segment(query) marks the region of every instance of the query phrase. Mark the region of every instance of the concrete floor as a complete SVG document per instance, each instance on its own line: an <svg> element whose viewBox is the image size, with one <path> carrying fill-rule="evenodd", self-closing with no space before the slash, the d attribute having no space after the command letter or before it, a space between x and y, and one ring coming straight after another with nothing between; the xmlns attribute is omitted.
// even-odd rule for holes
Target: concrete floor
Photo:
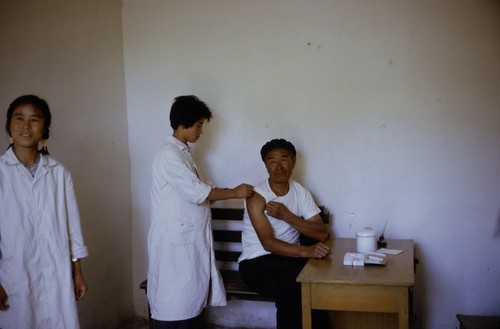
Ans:
<svg viewBox="0 0 500 329"><path fill-rule="evenodd" d="M123 323L118 327L115 329L149 329L148 320L142 317L136 316L128 320ZM242 327L235 328L231 328L220 326L219 326L212 324L207 324L206 329L252 329L250 328L240 328Z"/></svg>
<svg viewBox="0 0 500 329"><path fill-rule="evenodd" d="M149 328L148 324L148 320L142 317L138 316L134 316L126 320L121 324L114 329L147 329Z"/></svg>

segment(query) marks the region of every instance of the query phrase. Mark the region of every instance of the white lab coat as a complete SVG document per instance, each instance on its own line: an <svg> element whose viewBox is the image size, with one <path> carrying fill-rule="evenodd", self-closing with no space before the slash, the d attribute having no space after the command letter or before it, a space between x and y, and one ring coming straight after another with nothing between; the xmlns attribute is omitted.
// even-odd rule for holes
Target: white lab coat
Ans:
<svg viewBox="0 0 500 329"><path fill-rule="evenodd" d="M0 159L0 283L6 291L10 308L6 311L0 311L0 328L7 329L58 329L79 328L72 274L71 258L82 258L88 255L81 233L79 213L70 174L60 163L49 157L42 155L34 178L19 161L11 147Z"/></svg>
<svg viewBox="0 0 500 329"><path fill-rule="evenodd" d="M173 136L169 136L167 145L158 152L154 159L152 173L153 179L151 197L151 225L148 237L148 253L149 257L148 278L148 298L153 319L164 321L173 321L189 319L198 316L206 305L221 306L226 304L225 290L214 259L210 208L206 199L213 187L209 184L205 183L191 156L188 147Z"/></svg>

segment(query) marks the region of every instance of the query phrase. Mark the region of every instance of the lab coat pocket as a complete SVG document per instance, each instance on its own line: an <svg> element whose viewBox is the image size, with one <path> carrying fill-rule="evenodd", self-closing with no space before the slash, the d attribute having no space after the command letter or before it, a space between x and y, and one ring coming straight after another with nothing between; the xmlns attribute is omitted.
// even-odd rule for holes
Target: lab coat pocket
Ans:
<svg viewBox="0 0 500 329"><path fill-rule="evenodd" d="M195 225L179 218L177 218L174 222L171 233L169 242L178 245L193 244L195 240L195 235L197 230Z"/></svg>

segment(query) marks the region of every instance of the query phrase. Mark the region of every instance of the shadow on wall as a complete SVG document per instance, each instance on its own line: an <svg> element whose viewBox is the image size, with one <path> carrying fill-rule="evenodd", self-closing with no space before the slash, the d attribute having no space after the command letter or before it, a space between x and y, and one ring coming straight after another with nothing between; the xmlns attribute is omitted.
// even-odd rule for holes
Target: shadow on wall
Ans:
<svg viewBox="0 0 500 329"><path fill-rule="evenodd" d="M496 238L500 238L500 208L498 213L497 220L497 225L495 230L494 231L494 236L492 237Z"/></svg>

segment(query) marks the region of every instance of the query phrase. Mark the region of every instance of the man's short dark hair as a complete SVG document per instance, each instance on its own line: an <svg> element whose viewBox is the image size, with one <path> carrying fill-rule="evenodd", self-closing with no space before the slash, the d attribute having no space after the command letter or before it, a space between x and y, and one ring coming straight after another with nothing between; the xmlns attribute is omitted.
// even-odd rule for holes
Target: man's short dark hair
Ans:
<svg viewBox="0 0 500 329"><path fill-rule="evenodd" d="M171 127L175 130L181 125L187 128L192 127L195 123L201 119L206 119L208 122L212 116L212 114L208 106L202 101L197 97L193 95L187 95L185 96L179 96L175 98L171 108L170 115L170 123Z"/></svg>
<svg viewBox="0 0 500 329"><path fill-rule="evenodd" d="M296 155L296 150L293 144L290 142L284 139L273 139L265 144L261 149L261 152L260 150L262 160L265 161L266 156L271 150L276 149L278 148L287 150L294 158Z"/></svg>

